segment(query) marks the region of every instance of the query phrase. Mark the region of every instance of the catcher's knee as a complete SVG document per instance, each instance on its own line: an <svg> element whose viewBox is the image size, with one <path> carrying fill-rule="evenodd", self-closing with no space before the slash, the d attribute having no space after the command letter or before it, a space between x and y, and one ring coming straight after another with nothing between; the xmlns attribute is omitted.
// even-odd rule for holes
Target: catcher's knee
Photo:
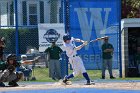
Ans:
<svg viewBox="0 0 140 93"><path fill-rule="evenodd" d="M23 74L22 72L16 72L17 79L16 80L16 81L23 80L24 75Z"/></svg>

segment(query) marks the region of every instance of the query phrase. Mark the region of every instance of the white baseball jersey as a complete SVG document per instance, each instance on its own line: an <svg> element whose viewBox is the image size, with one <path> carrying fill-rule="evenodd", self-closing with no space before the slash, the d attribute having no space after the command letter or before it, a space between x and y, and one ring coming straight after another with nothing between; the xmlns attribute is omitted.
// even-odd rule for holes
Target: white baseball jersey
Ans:
<svg viewBox="0 0 140 93"><path fill-rule="evenodd" d="M77 55L77 50L74 48L76 47L75 42L73 37L72 37L69 44L65 43L64 42L64 46L67 56L69 57L69 61L72 66L73 70L73 75L76 76L80 74L81 73L85 73L86 71L84 66L83 63L82 59L78 56Z"/></svg>
<svg viewBox="0 0 140 93"><path fill-rule="evenodd" d="M72 37L69 44L64 43L64 46L66 53L69 58L74 56L77 55L77 51L75 49L76 45L75 44L74 38Z"/></svg>

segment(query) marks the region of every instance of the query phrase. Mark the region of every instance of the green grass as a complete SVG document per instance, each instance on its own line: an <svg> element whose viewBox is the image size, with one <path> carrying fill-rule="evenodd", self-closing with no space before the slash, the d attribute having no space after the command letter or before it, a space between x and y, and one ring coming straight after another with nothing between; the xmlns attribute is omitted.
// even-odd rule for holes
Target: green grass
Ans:
<svg viewBox="0 0 140 93"><path fill-rule="evenodd" d="M35 68L34 70L35 76L37 80L35 81L40 82L57 82L53 80L49 77L49 73L48 68ZM87 71L89 75L89 77L93 80L102 78L101 77L101 70L87 70ZM134 77L132 78L124 78L126 79L120 78L115 79L117 80L140 80L140 78L138 77ZM84 78L83 77L81 74L80 76L78 76L71 80L76 81L74 80L78 81ZM69 70L69 73L72 73L72 70Z"/></svg>
<svg viewBox="0 0 140 93"><path fill-rule="evenodd" d="M48 68L35 68L34 70L34 74L37 80L36 81L44 82L45 81L50 82L54 82L54 80L52 80L49 76L49 72Z"/></svg>

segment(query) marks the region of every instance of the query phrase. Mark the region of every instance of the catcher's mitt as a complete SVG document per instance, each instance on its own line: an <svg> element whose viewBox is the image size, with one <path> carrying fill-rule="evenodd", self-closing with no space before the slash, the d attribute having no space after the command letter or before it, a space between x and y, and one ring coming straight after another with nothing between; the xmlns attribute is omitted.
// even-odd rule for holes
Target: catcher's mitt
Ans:
<svg viewBox="0 0 140 93"><path fill-rule="evenodd" d="M15 68L15 66L12 65L8 66L7 70L8 69L10 73L14 72Z"/></svg>

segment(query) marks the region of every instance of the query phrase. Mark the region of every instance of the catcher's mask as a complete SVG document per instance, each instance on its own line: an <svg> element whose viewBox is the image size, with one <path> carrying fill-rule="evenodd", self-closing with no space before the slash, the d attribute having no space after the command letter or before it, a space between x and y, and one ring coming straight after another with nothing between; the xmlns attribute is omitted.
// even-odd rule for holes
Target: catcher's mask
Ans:
<svg viewBox="0 0 140 93"><path fill-rule="evenodd" d="M16 55L14 54L9 54L7 57L7 61L9 64L9 60L13 60L15 64L16 60Z"/></svg>

